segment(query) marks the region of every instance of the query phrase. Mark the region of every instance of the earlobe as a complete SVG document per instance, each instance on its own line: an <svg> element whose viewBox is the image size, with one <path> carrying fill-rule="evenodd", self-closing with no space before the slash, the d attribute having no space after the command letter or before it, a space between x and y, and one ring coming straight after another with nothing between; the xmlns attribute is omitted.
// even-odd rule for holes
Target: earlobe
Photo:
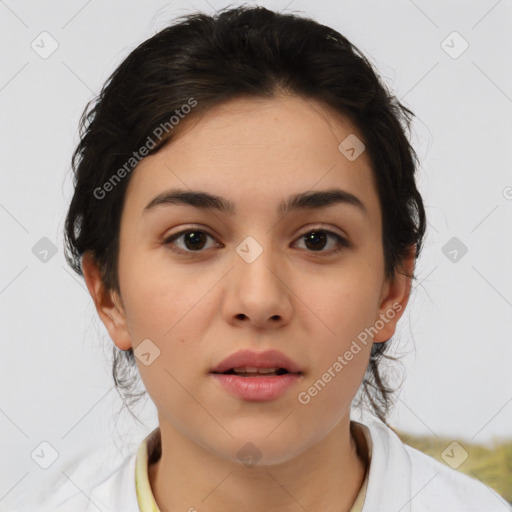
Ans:
<svg viewBox="0 0 512 512"><path fill-rule="evenodd" d="M374 338L374 342L385 342L389 340L395 332L398 321L404 313L410 296L415 262L415 245L395 273L392 279L388 279L383 288L379 310L379 316L376 320L376 326L380 329Z"/></svg>
<svg viewBox="0 0 512 512"><path fill-rule="evenodd" d="M97 312L115 345L122 350L128 350L131 346L131 340L127 329L125 312L119 304L121 302L114 290L106 290L102 280L100 270L93 254L86 251L82 257L81 266L84 279L95 306Z"/></svg>

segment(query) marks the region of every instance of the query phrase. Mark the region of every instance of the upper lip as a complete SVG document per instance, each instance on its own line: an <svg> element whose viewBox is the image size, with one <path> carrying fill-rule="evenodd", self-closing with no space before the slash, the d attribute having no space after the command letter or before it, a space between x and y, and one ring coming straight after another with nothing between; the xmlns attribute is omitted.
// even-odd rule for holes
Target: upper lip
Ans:
<svg viewBox="0 0 512 512"><path fill-rule="evenodd" d="M210 371L213 373L222 373L238 367L273 368L273 367L286 369L289 373L302 373L301 367L287 356L276 350L266 350L261 352L257 352L249 350L239 350L223 360Z"/></svg>

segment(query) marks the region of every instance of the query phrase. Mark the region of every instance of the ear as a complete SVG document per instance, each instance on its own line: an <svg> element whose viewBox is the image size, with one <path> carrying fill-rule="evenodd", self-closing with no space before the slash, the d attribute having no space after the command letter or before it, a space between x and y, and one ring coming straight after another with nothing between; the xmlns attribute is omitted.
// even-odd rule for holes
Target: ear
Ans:
<svg viewBox="0 0 512 512"><path fill-rule="evenodd" d="M131 339L127 330L126 315L122 305L122 301L116 292L112 290L106 290L102 280L99 268L93 255L90 251L86 251L82 257L81 266L85 281L90 294L93 299L96 309L100 318L108 331L111 338L116 346L122 350L127 350L132 347Z"/></svg>
<svg viewBox="0 0 512 512"><path fill-rule="evenodd" d="M375 323L378 326L385 324L374 337L374 342L385 342L389 340L395 332L398 321L404 312L410 296L412 281L411 277L414 271L416 246L413 245L395 273L392 277L387 279L383 286L380 302L379 311L379 317Z"/></svg>

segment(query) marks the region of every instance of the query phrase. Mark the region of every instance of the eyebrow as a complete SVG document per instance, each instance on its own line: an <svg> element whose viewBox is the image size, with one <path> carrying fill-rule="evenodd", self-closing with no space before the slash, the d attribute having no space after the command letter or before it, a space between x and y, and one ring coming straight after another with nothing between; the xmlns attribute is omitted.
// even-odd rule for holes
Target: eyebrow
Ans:
<svg viewBox="0 0 512 512"><path fill-rule="evenodd" d="M279 204L277 210L278 215L283 216L294 210L305 209L309 209L314 210L324 208L338 204L344 204L351 205L358 208L363 214L368 215L368 212L363 202L356 196L344 190L337 188L331 188L331 189L319 191L309 191L293 195ZM222 197L205 192L195 190L171 189L160 194L153 198L146 206L143 211L143 214L153 209L158 206L167 205L186 205L205 210L215 210L232 216L236 214L236 207L234 203Z"/></svg>

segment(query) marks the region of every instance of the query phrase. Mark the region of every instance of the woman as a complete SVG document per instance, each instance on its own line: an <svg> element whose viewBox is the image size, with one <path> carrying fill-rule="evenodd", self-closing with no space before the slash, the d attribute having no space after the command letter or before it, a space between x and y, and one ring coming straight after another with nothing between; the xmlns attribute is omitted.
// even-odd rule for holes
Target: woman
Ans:
<svg viewBox="0 0 512 512"><path fill-rule="evenodd" d="M114 342L114 380L122 392L126 365L136 366L147 391L158 410L159 425L107 480L86 486L58 510L187 511L417 511L426 510L503 511L508 506L494 491L403 444L385 421L392 396L379 366L407 304L425 230L425 211L414 179L418 160L404 132L413 114L390 95L364 56L341 34L311 20L258 8L239 7L211 16L196 14L185 17L138 46L114 72L90 111L83 114L81 140L73 156L75 191L66 220L67 262L84 278L99 315ZM350 408L359 390L380 421L357 422L350 419Z"/></svg>

